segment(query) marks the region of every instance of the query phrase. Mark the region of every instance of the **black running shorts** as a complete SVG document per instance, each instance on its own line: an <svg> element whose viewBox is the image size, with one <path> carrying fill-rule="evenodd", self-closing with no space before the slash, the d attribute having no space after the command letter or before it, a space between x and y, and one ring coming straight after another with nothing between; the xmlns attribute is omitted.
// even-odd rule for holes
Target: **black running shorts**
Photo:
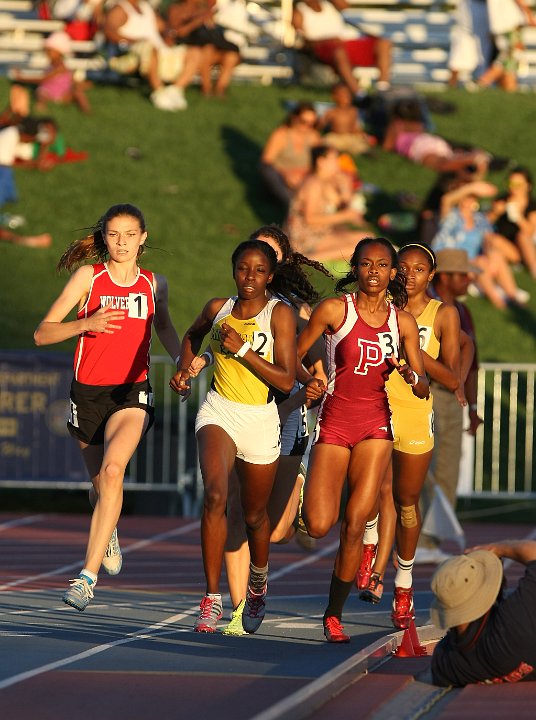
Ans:
<svg viewBox="0 0 536 720"><path fill-rule="evenodd" d="M108 386L97 386L80 383L73 379L71 386L70 399L70 411L67 427L73 437L89 445L102 445L104 441L104 432L106 424L113 413L126 408L141 408L149 414L149 422L147 430L151 427L154 421L153 393L149 381Z"/></svg>

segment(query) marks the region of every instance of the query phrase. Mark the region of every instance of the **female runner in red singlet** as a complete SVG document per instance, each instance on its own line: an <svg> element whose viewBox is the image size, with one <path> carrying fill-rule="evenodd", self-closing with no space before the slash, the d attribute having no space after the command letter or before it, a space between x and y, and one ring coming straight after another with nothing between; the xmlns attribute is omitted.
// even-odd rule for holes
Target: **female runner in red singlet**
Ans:
<svg viewBox="0 0 536 720"><path fill-rule="evenodd" d="M87 260L95 260L96 264L84 264L76 270L36 330L34 336L37 345L53 344L78 336L70 401L71 405L68 429L78 442L93 485L89 499L94 508L84 567L63 595L63 602L83 611L92 597L101 563L109 574L115 575L120 571L122 562L116 528L122 505L124 475L127 465L143 436L153 422L152 392L148 379L151 332L153 324L165 350L177 361L181 344L168 313L168 290L166 278L140 268L138 263L147 235L144 218L139 209L129 204L111 206L88 236L72 243L58 263L58 269L70 270ZM78 309L76 320L64 320L76 305Z"/></svg>
<svg viewBox="0 0 536 720"><path fill-rule="evenodd" d="M406 304L405 278L399 273L396 253L390 242L383 238L366 238L357 245L350 262L351 272L337 283L336 290L341 291L350 285L357 286L354 292L322 301L313 312L308 325L298 338L298 358L302 357L321 334L325 335L329 368L327 389L319 380L312 379L308 384L308 395L316 397L325 391L309 467L302 514L311 537L323 537L338 520L343 484L348 477L348 496L340 533L340 542L332 577L328 604L323 621L325 636L329 642L347 642L351 639L344 633L341 621L342 611L359 567L365 523L376 502L382 480L391 458L393 439L385 383L389 374L396 368L418 397L426 397L430 389L425 375L416 322L410 314L398 309ZM404 366L398 363L401 349L407 362Z"/></svg>

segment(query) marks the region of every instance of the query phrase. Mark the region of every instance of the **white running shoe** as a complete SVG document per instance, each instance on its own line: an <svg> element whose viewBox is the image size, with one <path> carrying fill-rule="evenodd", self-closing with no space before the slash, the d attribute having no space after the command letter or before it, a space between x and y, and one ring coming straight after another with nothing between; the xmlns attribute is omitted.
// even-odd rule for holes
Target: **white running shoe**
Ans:
<svg viewBox="0 0 536 720"><path fill-rule="evenodd" d="M169 101L172 105L172 109L176 111L181 110L187 110L188 104L184 96L184 90L174 85L166 86L166 91Z"/></svg>
<svg viewBox="0 0 536 720"><path fill-rule="evenodd" d="M165 86L167 87L162 87L155 90L151 93L150 98L153 105L157 108L164 111L174 111L179 109L175 107L175 103L172 97L168 92L170 86Z"/></svg>
<svg viewBox="0 0 536 720"><path fill-rule="evenodd" d="M118 539L117 528L115 528L113 532L102 561L102 565L107 573L110 575L117 575L121 571L122 565L122 555Z"/></svg>
<svg viewBox="0 0 536 720"><path fill-rule="evenodd" d="M80 611L84 611L90 601L94 596L94 588L97 582L92 582L90 579L83 575L81 575L74 579L70 580L70 586L63 595L62 599L64 603L71 606Z"/></svg>

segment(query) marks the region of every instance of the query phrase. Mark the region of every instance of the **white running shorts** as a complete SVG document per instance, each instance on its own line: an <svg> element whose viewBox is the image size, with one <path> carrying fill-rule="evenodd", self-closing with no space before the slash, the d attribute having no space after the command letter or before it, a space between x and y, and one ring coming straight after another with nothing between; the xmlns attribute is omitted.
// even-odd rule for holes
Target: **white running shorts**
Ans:
<svg viewBox="0 0 536 720"><path fill-rule="evenodd" d="M228 400L211 389L199 409L196 419L195 432L208 425L215 425L222 428L226 432L236 445L236 456L246 462L259 465L270 464L279 458L280 452L280 425L278 411L274 401L264 405L249 405Z"/></svg>

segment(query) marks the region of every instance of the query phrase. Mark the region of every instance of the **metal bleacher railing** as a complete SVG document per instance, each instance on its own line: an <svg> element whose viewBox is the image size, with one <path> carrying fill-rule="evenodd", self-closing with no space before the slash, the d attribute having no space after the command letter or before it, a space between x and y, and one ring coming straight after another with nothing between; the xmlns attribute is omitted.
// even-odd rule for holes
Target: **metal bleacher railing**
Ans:
<svg viewBox="0 0 536 720"><path fill-rule="evenodd" d="M344 13L347 19L367 32L392 38L393 44L393 84L422 84L443 85L448 77L447 62L451 32L457 0L407 0L403 3L392 0L350 0L352 6ZM235 71L235 80L255 80L267 84L273 81L291 81L295 76L295 37L291 26L292 0L248 0L247 7L250 22L259 29L258 37L243 50L243 61ZM45 67L46 59L43 50L43 39L51 32L63 26L61 21L37 19L31 16L33 4L30 0L0 0L0 73L5 73L12 67L39 69ZM82 71L103 69L106 63L95 42L74 42L74 55L69 61L72 68ZM526 28L523 32L525 47L521 59L520 85L529 88L536 80L536 28ZM359 68L359 76L364 82L375 79L376 69Z"/></svg>
<svg viewBox="0 0 536 720"><path fill-rule="evenodd" d="M536 378L536 364L505 364L481 363L478 380L478 409L485 422L477 434L474 449L474 471L472 483L464 491L465 496L482 497L515 496L519 498L536 497L536 478L534 474L534 449ZM131 465L127 488L168 489L174 488L187 499L186 507L196 507L202 497L202 485L193 436L193 421L198 404L204 396L207 388L207 377L201 376L194 384L192 395L187 403L179 403L167 384L174 368L166 358L159 357L152 360L152 383L161 409L160 420L153 435L149 434Z"/></svg>
<svg viewBox="0 0 536 720"><path fill-rule="evenodd" d="M536 498L536 478L534 474L534 447L536 380L536 364L506 364L484 363L480 367L478 381L478 410L485 423L477 432L476 442L468 442L470 450L460 472L460 494L467 497L501 497ZM167 492L179 501L184 515L196 514L203 495L194 434L194 423L197 410L206 393L211 374L205 372L193 382L192 393L186 402L181 402L168 386L175 369L169 358L156 356L151 359L151 382L155 397L155 425L142 441L127 470L125 481L125 491ZM87 487L86 475L74 442L66 436L65 423L69 407L67 387L65 396L33 403L37 411L32 422L26 426L30 434L23 439L33 460L24 464L24 470L16 464L10 477L1 472L0 487L25 488L78 489ZM21 412L31 412L31 399L40 400L39 386L29 392L21 385L21 393L6 391L3 403L6 412L17 406ZM10 418L4 418L6 427L0 426L0 455L15 444L9 442ZM38 355L40 377L47 375L43 357ZM39 412L46 411L47 422L39 424ZM66 373L70 375L70 358L66 358ZM52 475L48 470L52 459L56 469ZM12 366L15 375L18 367Z"/></svg>

